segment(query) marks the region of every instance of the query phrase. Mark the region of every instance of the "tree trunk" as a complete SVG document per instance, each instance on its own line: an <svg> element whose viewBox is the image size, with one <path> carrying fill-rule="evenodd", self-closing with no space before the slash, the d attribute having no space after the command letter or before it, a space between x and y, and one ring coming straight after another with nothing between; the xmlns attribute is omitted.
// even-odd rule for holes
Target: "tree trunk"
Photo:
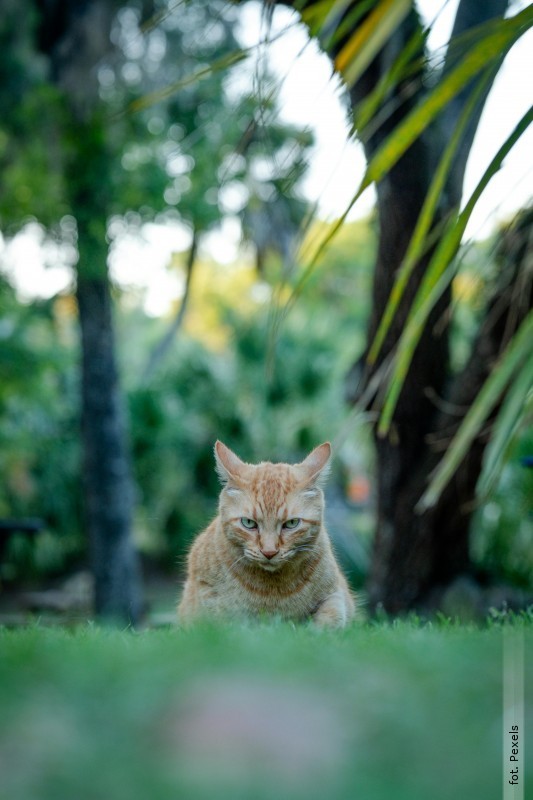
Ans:
<svg viewBox="0 0 533 800"><path fill-rule="evenodd" d="M140 573L137 555L131 539L132 485L129 462L125 445L124 419L115 361L115 348L109 285L106 277L85 277L80 273L78 277L77 291L82 347L82 429L84 460L84 493L86 520L89 538L92 568L95 581L95 611L100 618L119 623L137 623L141 613Z"/></svg>
<svg viewBox="0 0 533 800"><path fill-rule="evenodd" d="M458 377L453 384L448 365L450 291L445 293L431 313L417 347L395 411L390 434L386 439L375 436L377 459L377 524L368 589L371 609L382 607L393 614L424 606L439 585L444 586L469 568L469 527L484 443L477 441L435 508L421 516L414 509L424 490L430 472L441 454L431 444L445 433L449 422L441 412L447 398L459 398L465 408L470 405L492 363L493 347L473 348L481 363L476 371ZM432 126L410 148L377 186L379 237L368 337L369 344L374 338L440 156L470 96L472 85L466 87ZM367 159L426 94L427 77L422 30L417 13L413 9L349 92L353 109L370 95L404 49L418 33L418 51L412 55L410 73L390 88L380 110L381 123L377 129L360 132ZM370 369L363 354L349 375L350 402L358 402L369 393L376 374L387 368L431 253L426 254L414 270L383 345L377 365ZM465 166L489 86L461 140L434 225L456 210L461 197ZM453 32L458 37L489 19L503 15L508 0L460 0ZM332 43L332 26L336 23L338 29L352 15L360 1L354 0L343 6L336 21L332 10L328 23L328 39ZM328 48L334 58L354 32L353 26ZM450 70L458 52L457 46L448 51L443 72ZM447 394L450 385L457 387L454 394ZM455 425L461 421L462 408Z"/></svg>
<svg viewBox="0 0 533 800"><path fill-rule="evenodd" d="M448 358L450 293L449 289L433 309L417 347L395 411L390 434L384 439L375 434L378 485L377 522L368 587L369 605L396 614L434 602L439 587L445 587L461 574L470 570L469 543L470 518L474 509L475 489L481 466L483 446L477 441L435 508L421 515L415 509L432 470L443 453L431 447L431 443L443 428L442 406L455 401L446 395L450 382ZM446 137L456 124L470 93L465 90L437 123L409 149L378 187L379 241L368 342L373 340L415 225ZM459 147L435 223L455 210L460 200L466 161L483 107L480 101ZM429 252L416 267L384 344L377 368L393 353L429 257ZM481 5L461 0L453 33L458 37L469 28L503 12L506 0L494 0ZM379 142L408 112L425 90L422 81L409 100L398 105L377 138L366 143L365 148L369 158ZM492 362L485 352L477 382L470 381L470 391L461 392L461 415L454 421L457 425L479 390ZM412 36L416 23L412 14L397 34L396 52ZM357 86L352 93L352 100L358 102L365 87ZM366 79L371 85L382 69L382 65L374 77L370 66ZM398 99L402 96L402 85L397 87Z"/></svg>
<svg viewBox="0 0 533 800"><path fill-rule="evenodd" d="M98 616L118 624L137 623L141 612L140 569L131 534L133 487L116 363L111 300L107 266L106 223L111 205L111 187L108 176L112 174L106 139L106 123L100 107L97 66L112 50L110 35L113 18L119 6L118 0L75 0L65 3L60 0L35 0L41 11L39 46L49 59L51 78L65 98L65 134L68 138L65 174L71 211L77 222L78 234L77 296L81 334L81 403L85 513L95 585L95 611Z"/></svg>
<svg viewBox="0 0 533 800"><path fill-rule="evenodd" d="M77 221L78 235L77 296L81 331L82 361L81 397L84 462L85 512L95 584L95 611L98 616L117 623L134 624L139 620L141 609L140 571L131 533L133 498L133 486L122 403L115 356L115 342L112 318L112 304L107 266L106 228L109 204L109 186L99 178L109 170L105 129L96 116L87 124L73 124L76 144L76 150L69 165L72 212Z"/></svg>

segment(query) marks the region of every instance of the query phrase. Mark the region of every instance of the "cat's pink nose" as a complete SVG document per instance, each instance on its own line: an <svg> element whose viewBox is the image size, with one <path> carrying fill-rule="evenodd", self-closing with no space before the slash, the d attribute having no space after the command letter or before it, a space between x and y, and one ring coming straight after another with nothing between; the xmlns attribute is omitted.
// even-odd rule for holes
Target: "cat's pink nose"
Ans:
<svg viewBox="0 0 533 800"><path fill-rule="evenodd" d="M278 550L261 550L261 552L266 558L270 560L271 559L280 551Z"/></svg>

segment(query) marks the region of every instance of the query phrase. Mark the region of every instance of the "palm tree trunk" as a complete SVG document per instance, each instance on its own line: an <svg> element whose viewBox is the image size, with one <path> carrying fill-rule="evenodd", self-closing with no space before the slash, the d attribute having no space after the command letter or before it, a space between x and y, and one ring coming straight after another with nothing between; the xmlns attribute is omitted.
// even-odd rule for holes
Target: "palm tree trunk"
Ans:
<svg viewBox="0 0 533 800"><path fill-rule="evenodd" d="M436 586L444 585L469 568L469 526L482 452L476 444L437 508L421 517L415 510L436 455L431 446L441 421L440 404L446 401L448 388L453 381L448 362L449 338L449 290L434 308L419 341L395 411L390 435L386 438L375 437L378 487L376 532L368 587L371 608L383 607L388 612L397 613L425 605ZM437 123L416 141L377 186L379 237L368 336L369 344L374 338L432 178L438 158L472 91L471 84L455 98ZM425 95L427 83L422 30L415 6L349 92L353 108L370 95L406 46L418 36L419 50L413 57L411 73L391 88L385 102L388 110L380 126L362 140L369 160L386 138ZM387 366L404 325L430 254L425 255L413 272L387 336L376 367L368 370L364 352L350 374L360 376L358 388L349 387L352 403L367 395L374 374ZM440 219L456 207L461 197L465 167L486 95L479 102L461 142L439 211ZM508 0L460 0L453 33L456 37L492 18L503 16ZM354 0L339 9L338 28L351 16L361 0ZM333 59L354 32L353 26L328 48ZM483 364L479 376L490 370L490 348L476 352ZM465 389L457 394L471 404L473 395ZM449 51L444 71L452 66L454 53Z"/></svg>

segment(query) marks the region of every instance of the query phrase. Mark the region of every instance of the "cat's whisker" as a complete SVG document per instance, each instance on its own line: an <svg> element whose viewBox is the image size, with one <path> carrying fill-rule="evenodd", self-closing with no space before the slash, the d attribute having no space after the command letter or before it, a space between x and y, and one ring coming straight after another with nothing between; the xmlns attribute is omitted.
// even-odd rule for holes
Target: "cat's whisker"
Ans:
<svg viewBox="0 0 533 800"><path fill-rule="evenodd" d="M246 554L244 554L238 558L231 564L229 568L231 569L234 567L241 561L247 557Z"/></svg>

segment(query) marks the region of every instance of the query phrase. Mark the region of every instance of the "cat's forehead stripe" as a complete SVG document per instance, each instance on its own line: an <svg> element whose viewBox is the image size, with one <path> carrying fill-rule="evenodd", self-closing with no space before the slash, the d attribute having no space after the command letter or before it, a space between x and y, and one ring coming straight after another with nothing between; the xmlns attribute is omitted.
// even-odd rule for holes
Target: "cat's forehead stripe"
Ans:
<svg viewBox="0 0 533 800"><path fill-rule="evenodd" d="M291 466L286 464L273 464L267 461L257 465L247 465L241 488L226 489L226 495L235 495L235 501L239 503L242 496L242 514L259 521L275 517L284 520L291 516L301 516L301 510L292 508L291 496L298 489L301 495L311 497L320 494L316 489L309 489L302 491L298 478Z"/></svg>
<svg viewBox="0 0 533 800"><path fill-rule="evenodd" d="M254 500L264 517L274 512L283 514L286 513L286 507L287 495L294 487L294 482L280 476L269 474L258 475L251 488L252 492L255 495Z"/></svg>
<svg viewBox="0 0 533 800"><path fill-rule="evenodd" d="M265 497L269 494L281 494L285 495L294 489L296 482L289 466L285 465L274 465L267 463L255 466L252 481L252 489L262 493Z"/></svg>

